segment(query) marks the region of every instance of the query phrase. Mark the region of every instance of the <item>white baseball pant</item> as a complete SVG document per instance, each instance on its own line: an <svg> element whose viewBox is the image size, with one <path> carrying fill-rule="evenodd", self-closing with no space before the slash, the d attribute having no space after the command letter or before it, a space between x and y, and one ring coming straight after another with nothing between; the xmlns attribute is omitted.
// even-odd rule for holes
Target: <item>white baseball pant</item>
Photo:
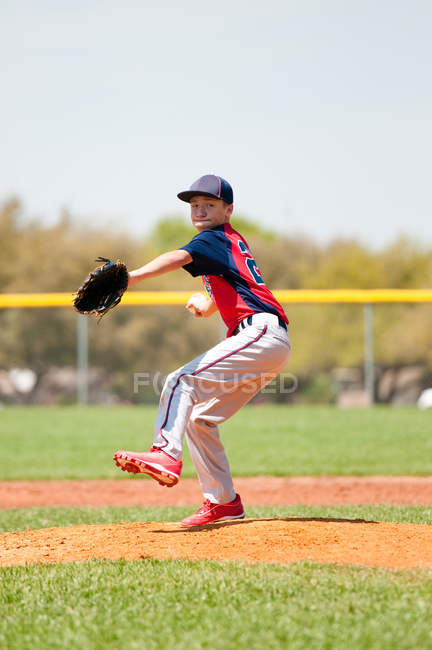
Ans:
<svg viewBox="0 0 432 650"><path fill-rule="evenodd" d="M233 415L258 392L278 375L288 361L290 350L289 333L280 326L276 316L266 313L259 313L252 316L252 324L240 330L238 334L226 339L168 376L161 395L154 433L154 445L160 447L174 458L181 459L185 433L204 497L214 503L228 503L236 497L228 461L219 434L218 425ZM247 324L245 319L240 326Z"/></svg>

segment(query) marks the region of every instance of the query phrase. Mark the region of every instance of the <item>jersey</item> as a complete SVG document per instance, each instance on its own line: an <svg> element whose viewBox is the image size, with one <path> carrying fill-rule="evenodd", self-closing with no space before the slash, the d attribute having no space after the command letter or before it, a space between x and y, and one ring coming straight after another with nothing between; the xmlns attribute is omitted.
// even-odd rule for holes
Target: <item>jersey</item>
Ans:
<svg viewBox="0 0 432 650"><path fill-rule="evenodd" d="M276 315L286 323L289 322L282 307L265 284L257 265L246 241L228 222L207 230L201 231L187 244L181 248L189 253L193 259L191 263L184 265L184 269L195 277L201 275L206 289L209 295L215 303L228 329L227 336L231 336L240 322L247 317L256 313L266 312Z"/></svg>

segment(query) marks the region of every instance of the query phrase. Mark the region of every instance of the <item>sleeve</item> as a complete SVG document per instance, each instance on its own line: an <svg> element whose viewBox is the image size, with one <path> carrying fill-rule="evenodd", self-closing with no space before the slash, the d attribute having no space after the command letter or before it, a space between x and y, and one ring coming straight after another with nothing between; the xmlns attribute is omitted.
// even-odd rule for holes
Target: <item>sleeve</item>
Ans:
<svg viewBox="0 0 432 650"><path fill-rule="evenodd" d="M197 235L187 244L179 249L186 250L194 260L190 263L182 267L194 277L201 275L218 275L222 274L226 271L228 264L228 254L223 242L214 231L209 230L201 232Z"/></svg>

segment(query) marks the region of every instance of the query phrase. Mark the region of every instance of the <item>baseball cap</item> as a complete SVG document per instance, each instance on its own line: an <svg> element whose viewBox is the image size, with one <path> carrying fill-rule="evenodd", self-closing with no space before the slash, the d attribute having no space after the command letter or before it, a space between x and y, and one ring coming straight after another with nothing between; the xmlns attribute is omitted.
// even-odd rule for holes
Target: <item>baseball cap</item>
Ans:
<svg viewBox="0 0 432 650"><path fill-rule="evenodd" d="M180 200L187 202L189 202L193 196L202 195L224 200L229 204L233 204L233 191L231 186L226 180L219 176L213 175L204 175L195 181L188 190L181 192L177 195Z"/></svg>

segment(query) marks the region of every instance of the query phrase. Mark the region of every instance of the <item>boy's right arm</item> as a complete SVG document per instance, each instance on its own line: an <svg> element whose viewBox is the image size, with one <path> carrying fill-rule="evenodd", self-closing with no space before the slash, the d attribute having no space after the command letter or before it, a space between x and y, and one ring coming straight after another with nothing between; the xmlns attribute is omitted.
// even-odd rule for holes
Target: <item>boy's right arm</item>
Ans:
<svg viewBox="0 0 432 650"><path fill-rule="evenodd" d="M129 277L128 288L145 279L151 278L172 271L176 270L193 261L192 257L186 250L178 249L179 250L170 251L159 256L138 269L129 272Z"/></svg>

